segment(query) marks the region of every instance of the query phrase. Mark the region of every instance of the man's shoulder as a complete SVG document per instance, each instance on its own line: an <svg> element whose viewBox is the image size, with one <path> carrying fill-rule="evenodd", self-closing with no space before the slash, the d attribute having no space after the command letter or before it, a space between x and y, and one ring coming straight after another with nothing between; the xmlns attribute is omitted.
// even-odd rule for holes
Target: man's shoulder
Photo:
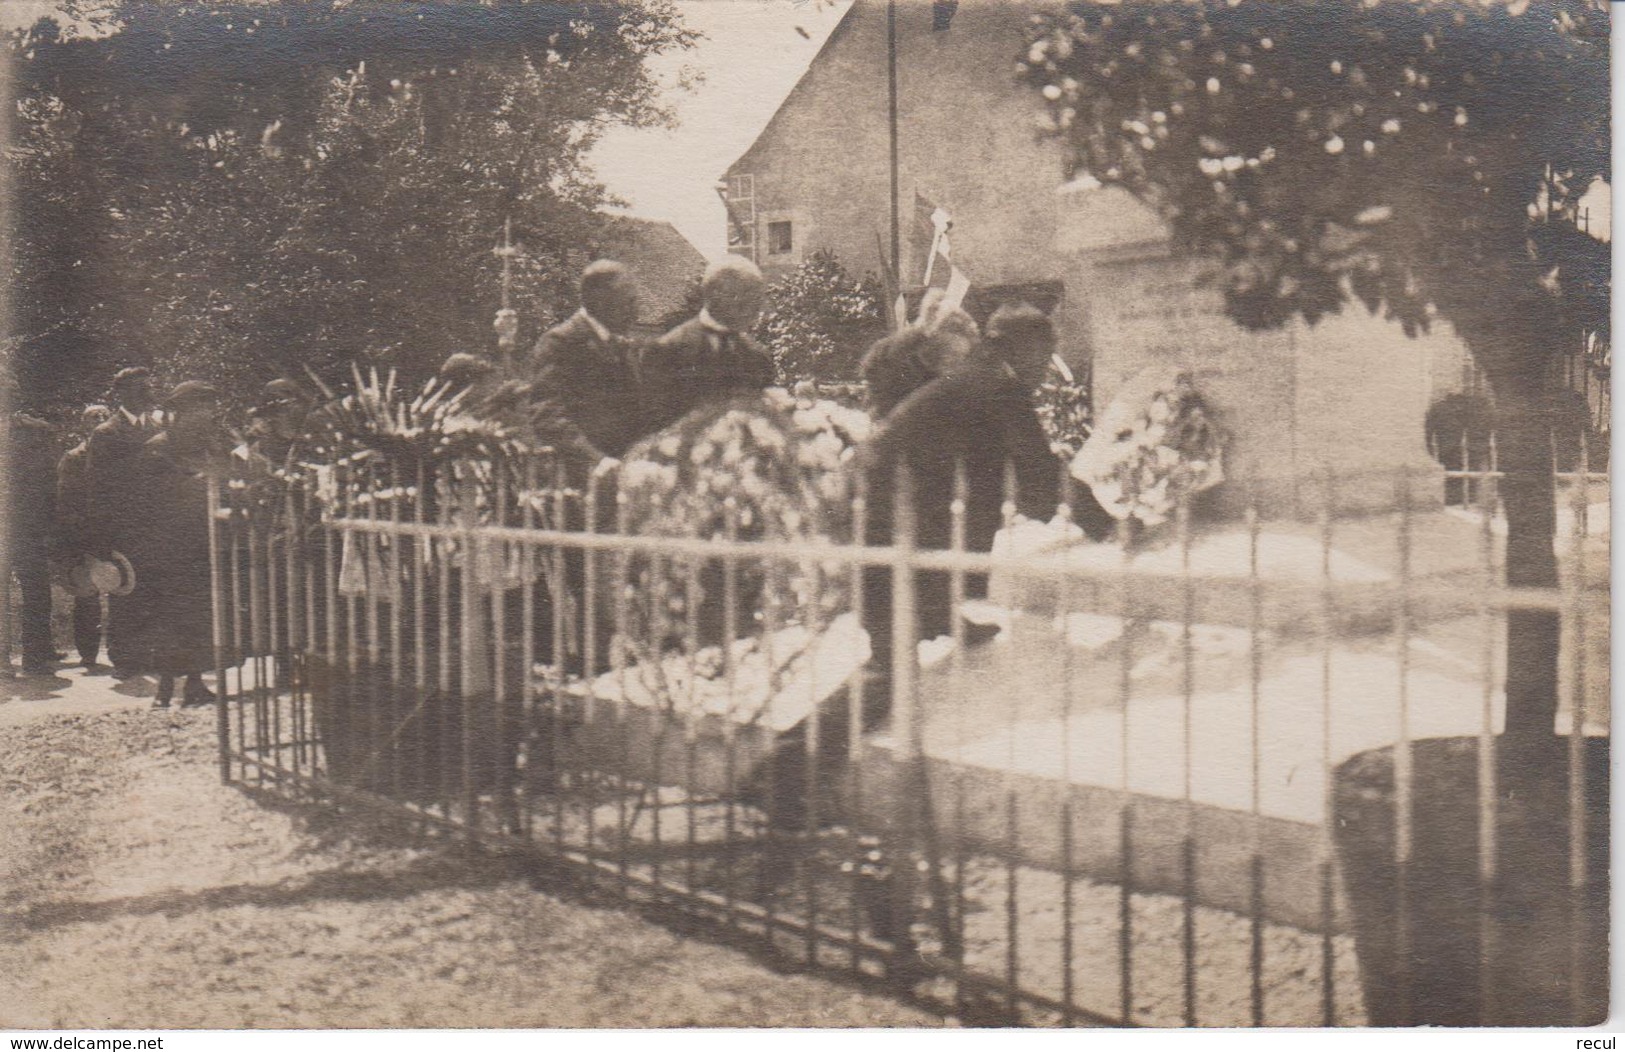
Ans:
<svg viewBox="0 0 1625 1052"><path fill-rule="evenodd" d="M689 345L702 340L705 334L705 327L697 315L678 324L656 339L655 344L661 346Z"/></svg>
<svg viewBox="0 0 1625 1052"><path fill-rule="evenodd" d="M593 335L590 327L579 314L572 314L564 320L544 331L538 341L538 349L573 346L581 343Z"/></svg>

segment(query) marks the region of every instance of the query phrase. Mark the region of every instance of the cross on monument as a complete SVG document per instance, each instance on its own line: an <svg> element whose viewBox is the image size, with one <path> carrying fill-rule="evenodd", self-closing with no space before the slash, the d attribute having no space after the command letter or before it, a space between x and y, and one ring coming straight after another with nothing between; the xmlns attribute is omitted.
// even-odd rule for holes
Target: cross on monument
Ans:
<svg viewBox="0 0 1625 1052"><path fill-rule="evenodd" d="M505 370L511 366L518 333L518 314L511 306L511 262L519 253L519 249L512 243L511 230L511 217L505 217L502 244L492 251L502 262L502 275L500 308L496 315L493 326L497 334L497 364Z"/></svg>

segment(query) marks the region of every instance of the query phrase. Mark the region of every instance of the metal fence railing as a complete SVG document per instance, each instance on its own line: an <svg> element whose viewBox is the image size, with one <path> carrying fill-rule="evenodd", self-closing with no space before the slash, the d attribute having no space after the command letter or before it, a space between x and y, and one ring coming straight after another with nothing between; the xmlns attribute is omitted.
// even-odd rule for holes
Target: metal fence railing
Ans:
<svg viewBox="0 0 1625 1052"><path fill-rule="evenodd" d="M305 487L234 481L212 487L221 777L397 817L534 857L556 875L722 924L774 954L869 976L945 1002L971 1021L1116 1025L1354 1025L1369 1022L1590 1022L1606 999L1605 806L1594 776L1606 768L1607 476L1584 471L1561 478L1562 587L1506 588L1495 471L1459 472L1469 503L1445 509L1400 475L1392 514L1336 519L1338 486L1374 483L1327 476L1317 521L1275 521L1256 507L1228 526L1176 522L1162 546L1064 543L1066 511L1046 530L1010 518L993 553L964 551L965 493L922 496L951 502L954 543L944 550L917 545L910 492L898 492L892 544L742 540L734 513L715 537L631 535L608 480L574 485L540 461L383 466L361 459ZM1501 785L1505 618L1516 612L1546 613L1561 625L1560 729L1567 744L1539 780L1561 788L1544 812ZM945 596L955 610L942 638L919 639L922 610ZM860 495L851 511L857 537L870 506ZM884 682L864 662L891 653Z"/></svg>

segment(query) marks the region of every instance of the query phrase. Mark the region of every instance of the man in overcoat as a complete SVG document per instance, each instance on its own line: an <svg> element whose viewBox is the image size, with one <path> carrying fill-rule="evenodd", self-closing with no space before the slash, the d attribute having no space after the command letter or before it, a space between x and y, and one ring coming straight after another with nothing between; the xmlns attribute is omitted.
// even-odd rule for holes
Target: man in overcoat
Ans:
<svg viewBox="0 0 1625 1052"><path fill-rule="evenodd" d="M533 405L532 418L541 434L550 437L561 449L567 484L574 495L567 500L565 529L585 529L585 495L589 487L595 488L595 530L613 529L616 504L612 467L645 430L638 370L638 348L629 334L637 316L637 287L628 267L608 259L593 262L583 272L579 286L581 307L567 319L543 333L529 357L528 370ZM594 599L595 610L586 610L586 554L579 548L564 551L564 580L548 598L564 606L565 639L553 639L554 610L537 612L538 650L571 672L586 672L588 663L584 647L589 616L599 626L590 670L601 673L609 665L613 607L605 588Z"/></svg>
<svg viewBox="0 0 1625 1052"><path fill-rule="evenodd" d="M56 512L59 548L64 558L73 564L92 552L88 523L91 506L89 483L89 456L90 438L95 429L111 419L112 411L105 405L95 404L86 407L81 414L81 425L85 430L85 438L70 449L58 461L56 475ZM81 665L88 670L96 669L102 642L102 598L98 595L75 597L73 609L73 636Z"/></svg>
<svg viewBox="0 0 1625 1052"><path fill-rule="evenodd" d="M756 265L738 256L731 256L710 266L702 278L703 308L697 316L669 331L646 349L642 357L642 380L646 413L646 434L661 430L703 405L713 404L742 393L758 392L774 382L775 370L771 357L748 334L761 315L765 292L764 280Z"/></svg>
<svg viewBox="0 0 1625 1052"><path fill-rule="evenodd" d="M599 260L586 267L579 284L581 307L566 320L543 333L532 352L529 367L533 391L549 413L545 424L563 434L576 456L590 467L607 457L617 460L642 433L637 348L628 335L637 315L637 289L629 270L617 261Z"/></svg>
<svg viewBox="0 0 1625 1052"><path fill-rule="evenodd" d="M151 525L160 515L157 498L149 485L150 463L144 444L156 434L157 415L148 369L134 366L117 372L112 383L113 415L93 431L88 442L86 535L93 554L105 559L115 550L125 555L134 567L139 588L144 545L153 536ZM145 634L148 627L148 609L133 591L129 596L110 596L106 637L107 651L118 678L128 678L146 670L150 663Z"/></svg>
<svg viewBox="0 0 1625 1052"><path fill-rule="evenodd" d="M20 589L20 628L23 672L27 675L47 675L53 670L56 657L51 635L51 591L49 561L55 547L54 496L54 463L57 449L50 424L21 410L12 413L7 424L8 481L7 485L10 567Z"/></svg>
<svg viewBox="0 0 1625 1052"><path fill-rule="evenodd" d="M908 470L916 548L950 549L953 531L952 500L957 465L963 464L966 483L964 551L989 552L1002 521L1007 470L1014 478L1015 509L1026 517L1047 520L1057 508L1062 463L1051 451L1031 399L1054 349L1053 327L1045 315L1024 303L1001 307L989 321L986 338L944 374L924 384L895 407L859 454L867 470L869 515L865 543L882 547L896 543L894 503L902 467ZM747 799L764 807L774 828L789 832L805 827L809 793L827 791L837 779L850 745L850 696L844 689L819 706L816 763L808 769L806 720L781 734L769 759L747 781ZM878 726L892 713L894 662L913 657L893 652L893 595L891 567L866 567L863 576L863 621L872 652L865 672L860 724L865 731ZM945 571L915 572L915 624L909 638L929 639L952 632L951 575ZM966 574L964 591L971 598L986 595L986 575Z"/></svg>

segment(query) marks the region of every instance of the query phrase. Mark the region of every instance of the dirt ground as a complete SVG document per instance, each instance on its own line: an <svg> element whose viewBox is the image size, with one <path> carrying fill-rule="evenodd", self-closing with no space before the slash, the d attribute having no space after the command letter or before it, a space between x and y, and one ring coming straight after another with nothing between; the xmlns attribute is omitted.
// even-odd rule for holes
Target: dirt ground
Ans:
<svg viewBox="0 0 1625 1052"><path fill-rule="evenodd" d="M466 857L447 847L411 847L366 836L354 826L319 827L303 814L262 804L217 780L211 710L150 711L141 697L75 702L76 675L62 685L0 702L0 1028L173 1028L829 1026L934 1026L944 1020L881 996L825 979L775 973L741 951L681 936L622 910L598 909L538 892L508 863Z"/></svg>

